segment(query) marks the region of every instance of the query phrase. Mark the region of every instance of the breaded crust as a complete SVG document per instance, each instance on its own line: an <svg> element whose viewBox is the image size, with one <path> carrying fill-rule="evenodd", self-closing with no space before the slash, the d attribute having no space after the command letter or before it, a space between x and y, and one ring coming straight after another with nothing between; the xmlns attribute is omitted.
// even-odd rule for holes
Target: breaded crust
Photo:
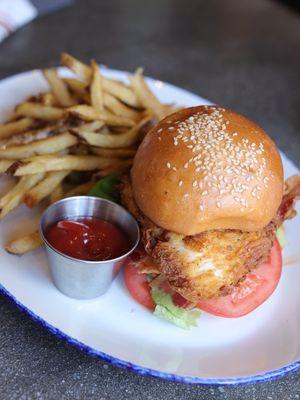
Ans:
<svg viewBox="0 0 300 400"><path fill-rule="evenodd" d="M269 225L267 230L252 233L231 230L209 231L193 236L182 236L171 232L166 235L167 241L158 241L151 252L152 256L161 267L161 271L165 276L172 288L188 300L193 302L198 300L214 298L229 293L234 286L252 269L262 262L266 261L273 243L276 231L275 226Z"/></svg>

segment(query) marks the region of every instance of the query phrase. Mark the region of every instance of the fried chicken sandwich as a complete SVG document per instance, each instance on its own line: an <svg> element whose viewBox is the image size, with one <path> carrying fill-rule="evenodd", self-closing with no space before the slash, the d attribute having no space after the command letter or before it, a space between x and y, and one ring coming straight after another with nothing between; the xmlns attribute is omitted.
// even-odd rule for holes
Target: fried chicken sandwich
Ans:
<svg viewBox="0 0 300 400"><path fill-rule="evenodd" d="M138 148L130 174L124 176L120 187L122 203L136 218L140 225L142 236L140 248L127 263L125 270L125 282L131 294L138 302L151 309L158 315L167 319L184 328L194 324L200 309L222 317L238 317L249 313L269 298L279 282L282 267L281 250L276 234L284 221L295 215L294 204L300 193L300 177L291 177L284 186L282 161L275 144L262 128L235 112L216 106L200 106L181 110L164 119L148 133Z"/></svg>

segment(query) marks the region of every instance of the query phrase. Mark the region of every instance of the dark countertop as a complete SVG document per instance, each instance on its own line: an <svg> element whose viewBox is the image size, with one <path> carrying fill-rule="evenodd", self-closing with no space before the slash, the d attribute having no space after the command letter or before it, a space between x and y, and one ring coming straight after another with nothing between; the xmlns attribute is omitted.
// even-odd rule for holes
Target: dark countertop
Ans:
<svg viewBox="0 0 300 400"><path fill-rule="evenodd" d="M300 166L300 51L300 15L278 2L267 0L212 0L208 1L152 0L80 0L71 7L41 18L24 27L0 45L0 78L25 70L57 65L60 51L65 50L85 60L94 58L101 63L120 69L131 70L140 65L145 67L147 74L193 91L217 103L233 108L263 126L286 154ZM114 367L87 355L57 339L30 320L4 299L0 298L0 399L149 399L231 399L266 399L300 399L300 373L292 374L283 379L263 384L235 387L211 387L182 385L140 376Z"/></svg>

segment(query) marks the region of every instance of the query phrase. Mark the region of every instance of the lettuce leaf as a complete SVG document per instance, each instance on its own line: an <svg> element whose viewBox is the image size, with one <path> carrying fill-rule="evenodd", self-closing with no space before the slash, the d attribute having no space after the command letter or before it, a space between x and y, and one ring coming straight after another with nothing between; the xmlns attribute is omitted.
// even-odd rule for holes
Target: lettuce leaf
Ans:
<svg viewBox="0 0 300 400"><path fill-rule="evenodd" d="M187 310L183 308L177 307L173 302L171 295L167 293L160 289L151 289L151 295L156 305L154 312L155 316L165 319L181 328L186 329L197 326L197 320L201 313L199 310Z"/></svg>
<svg viewBox="0 0 300 400"><path fill-rule="evenodd" d="M89 192L88 195L89 195L102 198L113 201L114 202L119 202L119 199L118 194L116 190L116 186L119 182L119 175L118 173L115 173L108 175L98 181L92 188Z"/></svg>
<svg viewBox="0 0 300 400"><path fill-rule="evenodd" d="M276 235L281 248L283 249L284 248L286 244L285 233L283 225L281 225L277 230Z"/></svg>

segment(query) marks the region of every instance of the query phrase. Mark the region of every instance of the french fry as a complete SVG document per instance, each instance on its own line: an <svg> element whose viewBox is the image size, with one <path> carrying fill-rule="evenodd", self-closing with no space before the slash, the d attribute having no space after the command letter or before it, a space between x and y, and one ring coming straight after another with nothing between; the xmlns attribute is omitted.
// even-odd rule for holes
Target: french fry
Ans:
<svg viewBox="0 0 300 400"><path fill-rule="evenodd" d="M92 107L96 110L99 111L103 111L104 109L104 99L103 84L103 80L97 64L93 59L91 64L92 74L92 79L90 87L91 103Z"/></svg>
<svg viewBox="0 0 300 400"><path fill-rule="evenodd" d="M105 158L123 158L121 159L131 158L135 155L136 151L136 149L130 148L112 148L114 149L109 148L95 147L91 147L91 151L95 154Z"/></svg>
<svg viewBox="0 0 300 400"><path fill-rule="evenodd" d="M61 183L57 185L50 194L49 199L50 204L54 203L59 200L63 198L64 197L64 193L63 186Z"/></svg>
<svg viewBox="0 0 300 400"><path fill-rule="evenodd" d="M156 97L149 88L143 77L141 69L138 69L135 74L129 77L130 82L133 90L135 94L145 108L152 110L153 114L160 120L166 116L166 110L164 106Z"/></svg>
<svg viewBox="0 0 300 400"><path fill-rule="evenodd" d="M21 204L28 190L29 190L39 182L43 179L44 175L43 173L39 173L28 176L22 177L16 185L5 195L0 199L0 219L1 219L14 209L20 204Z"/></svg>
<svg viewBox="0 0 300 400"><path fill-rule="evenodd" d="M123 133L118 134L104 133L98 132L100 133L90 132L86 131L77 129L79 136L83 138L89 145L94 146L107 148L114 149L112 148L128 147L132 146L138 138L141 127L149 121L151 117L147 117L142 120L139 124L135 126Z"/></svg>
<svg viewBox="0 0 300 400"><path fill-rule="evenodd" d="M42 239L41 239L38 231L36 231L32 233L13 240L6 244L5 246L5 250L10 253L17 255L22 255L26 253L34 250L42 245Z"/></svg>
<svg viewBox="0 0 300 400"><path fill-rule="evenodd" d="M17 161L15 160L0 160L0 174L5 173L12 165L13 164Z"/></svg>
<svg viewBox="0 0 300 400"><path fill-rule="evenodd" d="M105 107L109 109L112 113L118 116L122 116L130 119L135 120L141 119L141 112L128 107L122 103L115 97L109 93L107 92L105 93L104 94L104 103Z"/></svg>
<svg viewBox="0 0 300 400"><path fill-rule="evenodd" d="M141 104L134 92L127 86L120 82L110 79L103 77L103 89L107 92L116 97L120 100L129 105L133 107L137 107L141 106ZM90 83L92 76L92 72L91 68L87 65L78 60L72 56L66 53L62 53L61 58L61 63L65 66L72 70L80 79L86 83Z"/></svg>
<svg viewBox="0 0 300 400"><path fill-rule="evenodd" d="M53 94L54 93L49 92L45 92L47 93L42 93L40 96L40 100L43 105L45 106L49 106L53 107L57 106L57 102Z"/></svg>
<svg viewBox="0 0 300 400"><path fill-rule="evenodd" d="M64 117L64 110L61 109L56 107L46 106L43 105L38 103L28 102L24 102L17 106L15 111L15 115L18 116L29 117L48 121L52 121L57 120Z"/></svg>
<svg viewBox="0 0 300 400"><path fill-rule="evenodd" d="M91 104L90 94L88 91L88 84L77 79L71 78L63 78L64 81L72 92L73 96L77 101L78 103L82 103L83 102L87 104Z"/></svg>
<svg viewBox="0 0 300 400"><path fill-rule="evenodd" d="M82 80L85 82L89 83L91 79L91 75L92 75L90 67L77 59L69 54L64 52L61 55L61 64L70 69Z"/></svg>
<svg viewBox="0 0 300 400"><path fill-rule="evenodd" d="M74 101L71 96L66 85L63 81L58 75L56 70L52 69L47 69L43 71L44 75L48 82L51 88L53 94L58 103L63 107L68 107L74 105Z"/></svg>
<svg viewBox="0 0 300 400"><path fill-rule="evenodd" d="M63 80L71 90L72 91L77 94L80 95L86 94L87 92L88 84L77 79L71 78L63 78Z"/></svg>
<svg viewBox="0 0 300 400"><path fill-rule="evenodd" d="M79 105L68 108L67 110L70 114L87 121L101 120L110 126L121 126L130 127L135 125L135 122L131 119L118 116L112 114L106 111L100 111L96 110L92 107L87 105Z"/></svg>
<svg viewBox="0 0 300 400"><path fill-rule="evenodd" d="M35 186L27 192L24 198L24 202L27 206L31 208L35 206L43 199L47 196L51 194L53 191L63 180L70 172L69 170L64 170L60 171L56 171L48 172L44 178Z"/></svg>
<svg viewBox="0 0 300 400"><path fill-rule="evenodd" d="M38 156L23 160L20 164L15 166L14 176L21 176L35 174L44 172L55 171L67 170L80 171L87 171L99 169L103 168L112 163L116 160L102 158L92 155L64 155L60 156L54 155L45 155L43 156ZM10 167L13 168L14 166Z"/></svg>
<svg viewBox="0 0 300 400"><path fill-rule="evenodd" d="M99 133L84 131L78 131L80 137L85 140L85 142L92 146L105 147L112 149L112 148L116 148L130 146L134 143L138 135L138 128L134 127L124 133L119 134L115 134L104 132L105 133L97 132Z"/></svg>
<svg viewBox="0 0 300 400"><path fill-rule="evenodd" d="M92 181L88 181L90 182L86 182L74 187L75 188L70 189L64 196L64 198L71 197L79 195L86 195L94 185L96 183Z"/></svg>
<svg viewBox="0 0 300 400"><path fill-rule="evenodd" d="M56 153L72 146L76 144L78 140L76 137L68 132L63 133L52 136L45 139L41 139L36 141L21 145L10 146L0 150L0 159L23 159L37 155Z"/></svg>
<svg viewBox="0 0 300 400"><path fill-rule="evenodd" d="M0 125L0 139L5 139L17 134L21 133L25 131L33 126L35 122L34 119L30 118L21 118L21 119Z"/></svg>
<svg viewBox="0 0 300 400"><path fill-rule="evenodd" d="M76 132L80 132L87 131L94 132L99 130L105 127L105 125L103 121L98 121L100 120L96 121L95 121L81 125L78 127L72 128L71 130Z"/></svg>
<svg viewBox="0 0 300 400"><path fill-rule="evenodd" d="M141 103L132 89L121 82L106 78L104 78L103 83L104 90L117 98L123 102L127 104L132 107L137 107L137 108L141 107Z"/></svg>
<svg viewBox="0 0 300 400"><path fill-rule="evenodd" d="M2 150L8 148L8 147L17 145L17 146L29 143L38 140L45 139L51 135L55 131L59 132L60 129L52 125L49 125L39 129L31 130L25 132L11 137L5 140L1 141L0 148Z"/></svg>

